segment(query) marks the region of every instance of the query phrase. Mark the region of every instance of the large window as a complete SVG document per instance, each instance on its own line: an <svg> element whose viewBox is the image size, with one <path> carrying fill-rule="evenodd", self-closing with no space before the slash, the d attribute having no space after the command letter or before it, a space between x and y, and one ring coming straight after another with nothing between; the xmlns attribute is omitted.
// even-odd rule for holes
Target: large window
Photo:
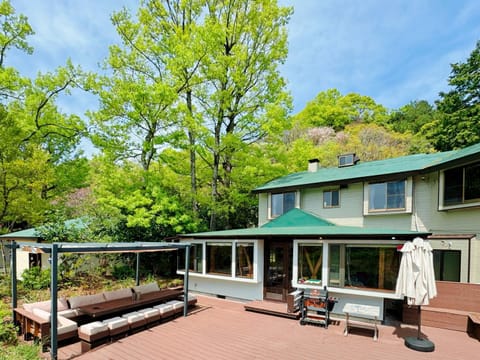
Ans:
<svg viewBox="0 0 480 360"><path fill-rule="evenodd" d="M480 202L480 163L472 165L448 170L444 171L444 196L443 203L445 206L462 204L472 202Z"/></svg>
<svg viewBox="0 0 480 360"><path fill-rule="evenodd" d="M238 242L236 245L236 277L239 277L252 279L253 275L254 243L248 243Z"/></svg>
<svg viewBox="0 0 480 360"><path fill-rule="evenodd" d="M232 243L228 242L207 242L206 247L206 251L207 273L217 275L226 275L230 276L232 272Z"/></svg>
<svg viewBox="0 0 480 360"><path fill-rule="evenodd" d="M189 271L197 273L203 273L203 244L199 243L193 243L190 248L189 259ZM178 269L185 270L185 249L179 250L178 265Z"/></svg>
<svg viewBox="0 0 480 360"><path fill-rule="evenodd" d="M397 250L396 246L392 245L386 245L382 246L374 245L334 245L329 247L330 267L330 286L344 287L363 288L375 290L394 290L399 268L401 255Z"/></svg>
<svg viewBox="0 0 480 360"><path fill-rule="evenodd" d="M288 192L284 193L277 193L271 195L271 217L277 217L287 212L295 207L295 203L296 193L294 192Z"/></svg>
<svg viewBox="0 0 480 360"><path fill-rule="evenodd" d="M434 263L435 279L439 281L453 281L458 282L460 281L461 255L461 251L457 250L434 250L433 253Z"/></svg>
<svg viewBox="0 0 480 360"><path fill-rule="evenodd" d="M323 207L325 208L338 207L339 205L339 191L340 190L337 189L333 190L323 191Z"/></svg>
<svg viewBox="0 0 480 360"><path fill-rule="evenodd" d="M317 284L321 284L322 266L322 245L298 244L298 283Z"/></svg>
<svg viewBox="0 0 480 360"><path fill-rule="evenodd" d="M404 210L406 205L406 180L396 181L377 183L372 183L368 185L369 197L369 211L381 211Z"/></svg>

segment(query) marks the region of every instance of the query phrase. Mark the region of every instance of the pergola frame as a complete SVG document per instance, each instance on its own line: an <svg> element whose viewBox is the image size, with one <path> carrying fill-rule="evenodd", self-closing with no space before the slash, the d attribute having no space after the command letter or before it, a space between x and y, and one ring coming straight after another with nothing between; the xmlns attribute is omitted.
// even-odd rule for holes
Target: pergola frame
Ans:
<svg viewBox="0 0 480 360"><path fill-rule="evenodd" d="M57 313L58 285L58 254L65 253L136 253L137 257L136 266L136 285L139 285L139 272L140 254L144 252L150 252L173 251L180 249L185 249L184 297L184 308L183 315L187 317L188 307L188 295L189 263L190 243L150 242L115 243L26 243L12 241L10 245L11 249L11 273L12 295L12 311L14 320L15 316L14 310L17 306L17 298L16 249L34 253L45 253L50 254L49 262L51 263L51 313L50 322L51 350L50 348L51 359L57 359L58 342L57 331L57 316L53 315Z"/></svg>

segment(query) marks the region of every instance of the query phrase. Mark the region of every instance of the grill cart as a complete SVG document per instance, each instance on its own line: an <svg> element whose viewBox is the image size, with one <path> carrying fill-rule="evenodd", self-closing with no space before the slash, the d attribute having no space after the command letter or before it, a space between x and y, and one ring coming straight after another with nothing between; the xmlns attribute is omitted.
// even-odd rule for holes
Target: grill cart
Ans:
<svg viewBox="0 0 480 360"><path fill-rule="evenodd" d="M323 326L328 329L329 319L329 314L333 309L335 303L334 299L329 298L328 291L326 287L323 289L305 289L302 299L301 306L301 313L300 324L304 325L308 323Z"/></svg>

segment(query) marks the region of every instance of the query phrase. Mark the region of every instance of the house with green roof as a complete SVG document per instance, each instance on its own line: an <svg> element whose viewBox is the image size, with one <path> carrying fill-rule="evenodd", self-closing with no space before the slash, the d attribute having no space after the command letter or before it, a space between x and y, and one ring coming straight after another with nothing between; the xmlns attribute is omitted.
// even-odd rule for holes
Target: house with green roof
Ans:
<svg viewBox="0 0 480 360"><path fill-rule="evenodd" d="M13 241L26 243L24 242L40 243L44 241L38 227L26 229L0 235L0 241L3 249L2 256L0 260L0 271L7 272L11 255L10 252L12 250L5 246ZM43 269L50 267L48 260L50 254L38 252L26 252L18 249L16 250L17 268L17 277L20 278L24 270L37 266ZM85 220L80 218L72 219L64 221L64 226L67 228L76 228L81 229L85 227Z"/></svg>
<svg viewBox="0 0 480 360"><path fill-rule="evenodd" d="M327 287L331 295L337 297L340 303L357 302L380 306L382 315L400 301L394 293L401 255L397 249L406 241L418 237L427 238L434 249L435 276L437 281L480 282L480 143L460 150L429 154L419 154L365 163L354 154L340 155L338 167L322 167L317 160L306 161L306 171L290 174L271 181L253 190L259 198L259 227L180 235L181 241L188 241L193 244L190 261L190 282L192 290L223 296L246 299L286 301L289 293L294 289Z"/></svg>

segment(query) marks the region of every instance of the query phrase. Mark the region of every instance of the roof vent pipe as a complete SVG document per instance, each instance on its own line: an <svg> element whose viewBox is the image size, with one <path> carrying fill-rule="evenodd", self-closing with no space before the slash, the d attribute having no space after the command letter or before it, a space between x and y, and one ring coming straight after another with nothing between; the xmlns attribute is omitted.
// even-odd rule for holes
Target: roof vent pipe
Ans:
<svg viewBox="0 0 480 360"><path fill-rule="evenodd" d="M318 171L319 167L320 167L319 160L317 159L312 159L308 161L308 171L310 172L314 172Z"/></svg>

